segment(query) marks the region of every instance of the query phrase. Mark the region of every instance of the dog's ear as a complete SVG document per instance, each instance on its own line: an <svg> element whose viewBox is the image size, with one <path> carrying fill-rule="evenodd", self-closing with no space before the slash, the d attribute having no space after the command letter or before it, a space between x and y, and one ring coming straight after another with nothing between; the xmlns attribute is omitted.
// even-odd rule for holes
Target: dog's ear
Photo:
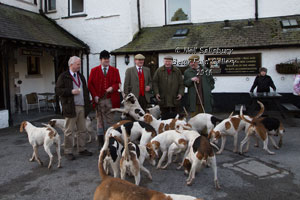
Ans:
<svg viewBox="0 0 300 200"><path fill-rule="evenodd" d="M56 120L50 120L48 123L51 127L55 127L56 123Z"/></svg>
<svg viewBox="0 0 300 200"><path fill-rule="evenodd" d="M20 126L20 132L24 132L23 131L27 125L27 122L25 121L23 121Z"/></svg>

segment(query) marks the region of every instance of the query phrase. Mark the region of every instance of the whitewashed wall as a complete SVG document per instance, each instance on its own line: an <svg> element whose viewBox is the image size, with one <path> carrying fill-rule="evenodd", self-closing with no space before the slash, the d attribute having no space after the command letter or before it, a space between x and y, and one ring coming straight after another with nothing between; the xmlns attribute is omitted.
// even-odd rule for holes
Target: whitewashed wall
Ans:
<svg viewBox="0 0 300 200"><path fill-rule="evenodd" d="M191 0L191 23L197 23L219 21L227 20L244 19L255 18L255 0L226 0L228 1L220 0ZM299 0L258 0L258 12L259 18L279 16L292 15L299 14L300 6ZM143 27L148 27L161 26L165 24L165 4L164 0L143 0L141 4L142 22Z"/></svg>
<svg viewBox="0 0 300 200"><path fill-rule="evenodd" d="M33 0L0 0L1 4L2 3L16 7L17 7L30 11L38 13L39 11L39 2L40 2L39 0L37 1L37 5L33 4Z"/></svg>
<svg viewBox="0 0 300 200"><path fill-rule="evenodd" d="M116 0L112 1L100 0L85 0L85 11L86 17L64 18L68 16L68 5L67 1L57 1L57 13L47 14L47 16L53 19L61 26L69 32L84 42L90 47L91 53L89 56L90 69L99 65L99 52L105 49L111 51L120 47L126 44L132 40L133 36L138 30L137 9L136 0ZM86 69L86 58L84 60L84 68ZM114 58L111 58L112 64L114 63ZM86 75L86 70L84 71L84 75Z"/></svg>
<svg viewBox="0 0 300 200"><path fill-rule="evenodd" d="M292 93L292 88L294 77L294 75L285 75L277 73L276 68L275 70L275 65L296 58L300 59L300 48L293 48L289 49L288 48L284 49L278 49L258 50L238 51L234 51L233 54L257 53L261 53L262 61L262 67L268 68L268 73L272 78L277 89L277 92L284 93ZM234 93L245 92L249 92L255 78L255 76L245 76L215 76L215 89L212 91L218 93L230 92ZM186 54L168 54L179 60L183 60L186 59L190 56ZM159 54L159 66L163 66L163 59L166 54ZM204 55L202 54L198 56L200 56L200 60L204 60ZM247 77L249 80L247 81Z"/></svg>
<svg viewBox="0 0 300 200"><path fill-rule="evenodd" d="M5 128L9 126L8 119L8 110L0 110L0 129L3 128Z"/></svg>
<svg viewBox="0 0 300 200"><path fill-rule="evenodd" d="M54 68L53 57L45 52L43 52L43 56L41 58L40 56L41 72L41 77L37 76L37 77L30 76L32 77L26 77L27 73L27 56L21 55L20 56L20 51L16 51L15 54L15 58L17 58L17 64L15 64L15 72L19 74L19 78L15 78L15 85L20 87L20 92L23 96L23 109L24 111L26 107L25 100L25 95L34 92L40 93L49 92L54 93L55 83L55 75ZM18 80L22 80L22 84L17 84Z"/></svg>

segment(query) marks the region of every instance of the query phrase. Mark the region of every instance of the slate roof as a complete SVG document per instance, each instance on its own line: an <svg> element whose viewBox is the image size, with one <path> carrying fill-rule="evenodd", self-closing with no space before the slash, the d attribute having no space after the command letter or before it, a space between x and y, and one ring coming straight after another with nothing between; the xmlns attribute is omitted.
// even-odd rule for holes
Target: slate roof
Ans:
<svg viewBox="0 0 300 200"><path fill-rule="evenodd" d="M19 41L23 41L54 46L58 46L79 49L88 48L88 46L62 28L58 26L55 22L43 15L3 4L0 3L0 39L2 38L14 40Z"/></svg>
<svg viewBox="0 0 300 200"><path fill-rule="evenodd" d="M296 19L299 25L300 23L300 15L295 16L290 16L266 18L260 18L258 21L252 20L253 26L248 26L248 19L244 20L237 20L229 21L230 25L230 28L224 28L224 22L218 22L195 24L169 25L160 27L155 27L143 28L131 42L120 48L111 52L114 54L134 53L143 52L149 52L153 51L160 52L174 52L176 47L213 47L241 49L262 48L270 48L288 46L295 46L300 47L300 28L286 29L284 30L281 25L281 20L288 19ZM176 38L172 37L177 29L182 29L184 28L188 28L189 32L186 37Z"/></svg>

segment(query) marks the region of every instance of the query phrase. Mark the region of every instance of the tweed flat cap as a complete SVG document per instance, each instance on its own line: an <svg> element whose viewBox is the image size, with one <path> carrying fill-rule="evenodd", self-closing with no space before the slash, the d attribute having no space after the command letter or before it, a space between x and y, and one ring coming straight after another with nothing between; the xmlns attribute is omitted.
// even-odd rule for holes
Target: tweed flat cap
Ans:
<svg viewBox="0 0 300 200"><path fill-rule="evenodd" d="M197 55L193 55L191 56L187 59L191 62L199 61L200 59L201 58Z"/></svg>
<svg viewBox="0 0 300 200"><path fill-rule="evenodd" d="M173 57L169 55L166 55L164 58L164 59L169 60L173 60Z"/></svg>
<svg viewBox="0 0 300 200"><path fill-rule="evenodd" d="M141 54L136 54L138 55L135 55L134 59L139 60L144 60L145 58L146 57Z"/></svg>

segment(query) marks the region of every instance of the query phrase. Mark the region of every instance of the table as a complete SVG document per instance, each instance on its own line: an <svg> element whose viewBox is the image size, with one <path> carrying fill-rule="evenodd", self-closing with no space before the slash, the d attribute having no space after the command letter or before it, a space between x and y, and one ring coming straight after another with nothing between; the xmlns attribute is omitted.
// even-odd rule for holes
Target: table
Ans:
<svg viewBox="0 0 300 200"><path fill-rule="evenodd" d="M255 109L255 108L257 104L257 100L261 101L262 103L265 102L269 102L274 104L277 109L277 111L279 111L282 118L285 119L284 111L280 104L280 99L283 96L276 92L268 92L260 93L254 92L256 93L249 93L251 99L251 103L249 107L249 113L251 113L252 114Z"/></svg>
<svg viewBox="0 0 300 200"><path fill-rule="evenodd" d="M46 105L45 103L46 107L47 112L48 110L48 101L50 96L54 96L55 94L56 93L46 92L44 93L38 93L38 95L44 96L46 101Z"/></svg>

